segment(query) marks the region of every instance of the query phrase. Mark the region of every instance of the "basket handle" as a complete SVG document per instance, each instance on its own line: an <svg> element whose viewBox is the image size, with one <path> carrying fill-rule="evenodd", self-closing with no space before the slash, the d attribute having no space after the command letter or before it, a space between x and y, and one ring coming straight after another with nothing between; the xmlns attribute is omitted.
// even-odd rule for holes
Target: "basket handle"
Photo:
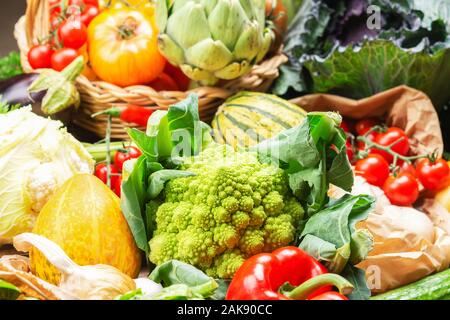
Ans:
<svg viewBox="0 0 450 320"><path fill-rule="evenodd" d="M38 42L37 41L46 37L50 29L49 26L49 5L48 0L27 0L27 7L25 15L26 31L26 38L29 48Z"/></svg>

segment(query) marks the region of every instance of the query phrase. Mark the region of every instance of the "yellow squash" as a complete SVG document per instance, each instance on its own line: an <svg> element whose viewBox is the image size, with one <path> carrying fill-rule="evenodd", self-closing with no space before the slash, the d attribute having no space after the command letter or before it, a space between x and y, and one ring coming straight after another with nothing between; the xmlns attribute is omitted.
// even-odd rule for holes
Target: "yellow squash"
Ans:
<svg viewBox="0 0 450 320"><path fill-rule="evenodd" d="M85 174L75 176L66 182L52 197L40 213L32 233L43 236L59 245L72 260L79 265L93 265L104 264L113 266L134 279L138 275L141 265L141 256L128 225L121 211L119 198L98 179L92 175ZM30 262L33 273L39 277L53 284L58 284L60 280L60 274L39 251L33 248L30 252Z"/></svg>

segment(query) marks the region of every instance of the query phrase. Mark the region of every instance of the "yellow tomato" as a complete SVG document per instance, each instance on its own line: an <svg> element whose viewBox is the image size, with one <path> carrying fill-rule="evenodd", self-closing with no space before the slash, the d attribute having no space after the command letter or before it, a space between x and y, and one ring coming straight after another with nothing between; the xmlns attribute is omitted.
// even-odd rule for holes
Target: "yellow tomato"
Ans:
<svg viewBox="0 0 450 320"><path fill-rule="evenodd" d="M121 86L128 86L142 84L146 84L157 78L163 71L166 61L163 56L159 53L157 43L157 29L153 17L137 10L129 9L111 9L103 12L94 19L89 26L88 31L88 49L91 67L99 78L105 81Z"/></svg>
<svg viewBox="0 0 450 320"><path fill-rule="evenodd" d="M85 45L79 49L79 54L81 54L83 56L84 60L84 68L82 72L82 76L83 75L91 81L93 81L97 80L97 77L95 73L92 69L90 65L89 57L87 49L87 45Z"/></svg>
<svg viewBox="0 0 450 320"><path fill-rule="evenodd" d="M146 10L151 9L153 14L154 2L155 1L147 0L100 0L99 3L99 7L101 10L110 9L117 9L130 8L139 10L142 9Z"/></svg>

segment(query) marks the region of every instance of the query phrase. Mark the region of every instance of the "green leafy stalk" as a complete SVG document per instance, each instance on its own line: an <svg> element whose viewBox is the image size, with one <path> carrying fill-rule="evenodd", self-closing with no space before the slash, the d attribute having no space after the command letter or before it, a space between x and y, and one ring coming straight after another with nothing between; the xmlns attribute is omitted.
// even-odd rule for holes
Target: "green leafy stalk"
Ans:
<svg viewBox="0 0 450 320"><path fill-rule="evenodd" d="M328 201L327 193L330 182L349 192L353 184L353 175L350 164L345 152L345 135L339 127L342 118L337 114L333 113L310 113L305 121L298 126L287 130L272 138L264 141L251 149L257 152L261 162L276 164L287 171L289 179L289 185L295 196L308 207L308 214L311 215L323 208ZM336 152L330 151L332 145Z"/></svg>
<svg viewBox="0 0 450 320"><path fill-rule="evenodd" d="M188 172L177 170L175 158L198 154L202 148L213 140L207 133L210 128L200 121L198 111L198 96L192 93L187 99L170 107L168 111L156 111L150 119L148 127L145 133L135 129L129 129L128 132L132 140L143 153L136 164L129 178L123 183L121 203L122 210L129 224L139 248L148 254L149 250L148 241L152 234L151 222L155 219L147 215L154 213L147 208L147 203L151 200L157 198L167 181L180 177L193 175Z"/></svg>
<svg viewBox="0 0 450 320"><path fill-rule="evenodd" d="M11 52L11 53L4 57L0 59L0 81L8 79L12 77L23 73L20 60L20 54L17 52Z"/></svg>
<svg viewBox="0 0 450 320"><path fill-rule="evenodd" d="M330 202L325 209L318 212L313 216L307 220L300 235L299 246L301 248L320 261L324 262L330 272L341 274L342 272L355 279L352 283L357 288L357 292L367 298L368 289L366 283L358 280L365 275L356 270L352 267L365 259L373 246L373 236L365 229L356 229L356 224L361 221L367 219L369 213L373 208L376 200L366 195L353 196L348 194L340 199Z"/></svg>
<svg viewBox="0 0 450 320"><path fill-rule="evenodd" d="M143 295L141 290L134 291L126 294L118 298L118 300L194 300L215 299L216 292L219 288L220 284L212 278L208 276L198 269L188 264L175 260L171 260L156 267L149 276L150 280L159 283L163 286L163 290L160 292L151 296L147 296Z"/></svg>

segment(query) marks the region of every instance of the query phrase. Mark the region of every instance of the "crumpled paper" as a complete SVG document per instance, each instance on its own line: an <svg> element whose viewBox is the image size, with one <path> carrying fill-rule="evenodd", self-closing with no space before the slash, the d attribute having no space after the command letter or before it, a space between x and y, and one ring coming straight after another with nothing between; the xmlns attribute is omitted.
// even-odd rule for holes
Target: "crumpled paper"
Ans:
<svg viewBox="0 0 450 320"><path fill-rule="evenodd" d="M388 125L402 128L410 138L411 149L414 154L432 153L436 151L441 155L443 151L443 139L438 116L432 103L428 96L422 92L407 86L399 86L364 99L359 100L355 100L329 94L317 94L307 95L290 101L300 106L307 111L337 111L343 116L355 119L384 116Z"/></svg>
<svg viewBox="0 0 450 320"><path fill-rule="evenodd" d="M358 224L358 228L366 228L374 235L374 247L367 258L357 266L366 271L366 281L374 294L384 292L418 280L428 275L448 268L450 263L450 213L435 201L431 199L425 200L423 206L418 210L411 208L392 206L381 189L370 185L360 177L356 177L352 194L368 194L374 196L377 200L375 208L366 221ZM429 98L423 93L406 86L400 86L364 99L354 100L329 94L316 94L304 96L290 101L309 111L337 111L343 116L354 119L384 116L388 125L402 128L410 138L411 149L413 154L431 153L436 151L441 155L443 151L443 141L438 116ZM342 190L331 189L330 196L337 197L342 194Z"/></svg>

